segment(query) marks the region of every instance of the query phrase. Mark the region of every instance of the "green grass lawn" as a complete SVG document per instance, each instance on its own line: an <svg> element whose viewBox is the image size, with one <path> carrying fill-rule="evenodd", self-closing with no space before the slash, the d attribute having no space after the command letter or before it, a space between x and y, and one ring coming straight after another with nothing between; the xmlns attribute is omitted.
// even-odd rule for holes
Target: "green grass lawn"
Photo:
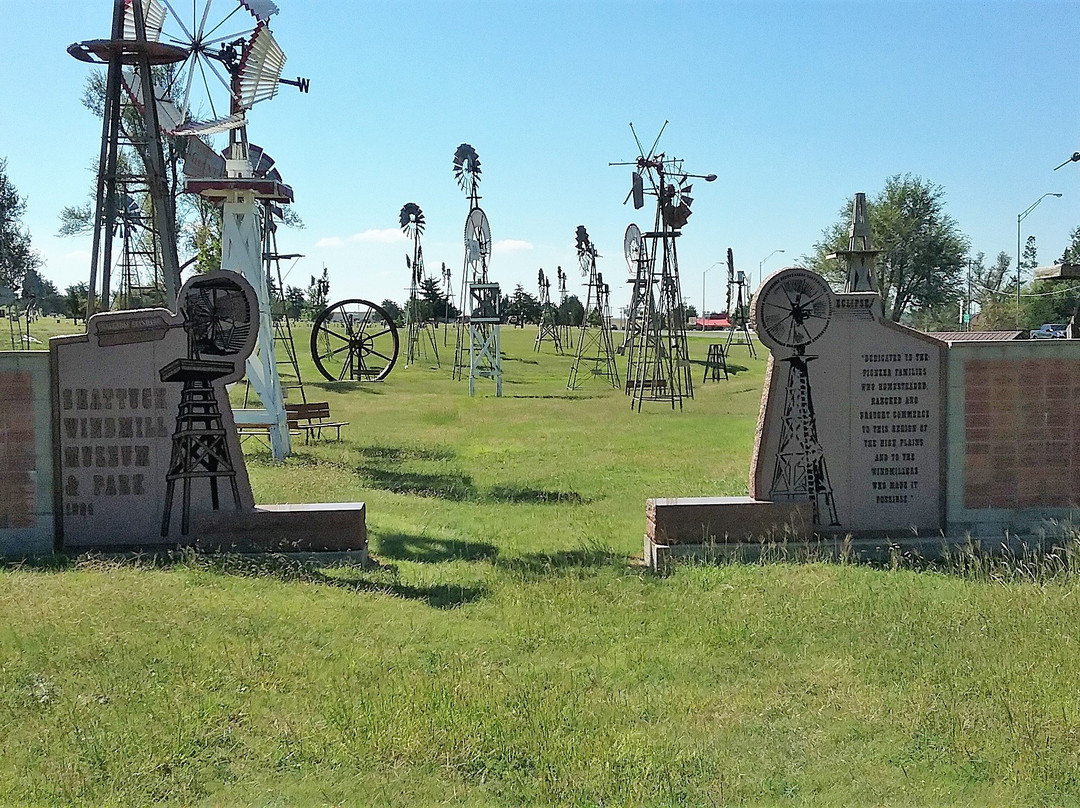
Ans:
<svg viewBox="0 0 1080 808"><path fill-rule="evenodd" d="M570 358L532 352L533 329L503 328L505 396L483 381L475 398L450 377L453 346L443 352L443 369L398 367L382 385L322 384L306 362L309 400L329 400L335 416L350 421L341 441L302 446L281 466L256 453L247 459L258 502L365 500L375 569L309 568L287 562L190 557L171 564L74 559L47 566L7 566L0 574L0 804L348 804L564 804L589 805L1077 803L1080 798L1080 588L1067 563L1006 562L976 568L767 563L677 567L669 577L652 576L631 561L641 550L647 496L744 494L765 362L736 351L730 381L700 385L681 414L656 404L633 414L624 395L596 384L566 392ZM703 359L710 338L694 336L693 355Z"/></svg>

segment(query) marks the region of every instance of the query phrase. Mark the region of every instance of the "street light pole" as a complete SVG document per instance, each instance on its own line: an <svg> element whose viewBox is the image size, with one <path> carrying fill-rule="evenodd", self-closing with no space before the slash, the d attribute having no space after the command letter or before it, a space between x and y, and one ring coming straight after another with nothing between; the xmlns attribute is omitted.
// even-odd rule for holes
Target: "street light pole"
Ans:
<svg viewBox="0 0 1080 808"><path fill-rule="evenodd" d="M763 264L773 255L779 253L783 253L786 251L783 249L775 249L759 262L759 279L763 278Z"/></svg>
<svg viewBox="0 0 1080 808"><path fill-rule="evenodd" d="M1021 222L1040 204L1042 200L1049 196L1060 198L1064 194L1060 193L1046 192L1023 211L1017 215L1017 277L1016 300L1016 328L1020 329L1021 281Z"/></svg>
<svg viewBox="0 0 1080 808"><path fill-rule="evenodd" d="M701 329L704 330L704 321L706 314L706 276L709 271L724 262L717 261L703 272L702 279L702 309L699 315L701 321Z"/></svg>

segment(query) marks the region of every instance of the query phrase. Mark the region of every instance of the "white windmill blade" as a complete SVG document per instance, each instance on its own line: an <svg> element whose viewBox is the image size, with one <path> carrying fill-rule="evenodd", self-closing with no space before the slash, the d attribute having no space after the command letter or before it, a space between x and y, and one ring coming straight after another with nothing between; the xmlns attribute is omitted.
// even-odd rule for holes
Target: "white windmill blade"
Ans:
<svg viewBox="0 0 1080 808"><path fill-rule="evenodd" d="M278 6L270 0L240 0L241 4L261 23L265 23L271 16L279 12Z"/></svg>
<svg viewBox="0 0 1080 808"><path fill-rule="evenodd" d="M159 126L163 132L172 133L181 127L183 120L179 109L167 97L167 92L160 87L155 87L155 93ZM124 70L122 76L122 83L131 101L141 112L144 108L142 82L137 69L133 67Z"/></svg>
<svg viewBox="0 0 1080 808"><path fill-rule="evenodd" d="M252 35L240 61L238 82L239 90L238 102L243 109L250 109L255 103L272 98L276 93L281 75L286 59L285 55L265 23L260 22Z"/></svg>
<svg viewBox="0 0 1080 808"><path fill-rule="evenodd" d="M243 112L238 112L225 117L204 121L190 119L182 126L170 133L177 135L210 135L224 132L241 127L247 123Z"/></svg>
<svg viewBox="0 0 1080 808"><path fill-rule="evenodd" d="M143 0L144 17L147 41L159 42L166 15L166 10L159 0ZM126 0L125 4L124 27L124 39L131 40L137 39L134 14L134 3L130 0Z"/></svg>

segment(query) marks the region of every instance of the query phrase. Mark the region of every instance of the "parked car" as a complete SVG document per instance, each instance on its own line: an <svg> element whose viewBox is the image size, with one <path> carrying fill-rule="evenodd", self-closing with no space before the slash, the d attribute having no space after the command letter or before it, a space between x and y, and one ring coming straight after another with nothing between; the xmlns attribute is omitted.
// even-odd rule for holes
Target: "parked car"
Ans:
<svg viewBox="0 0 1080 808"><path fill-rule="evenodd" d="M1044 324L1038 329L1032 330L1029 335L1031 339L1041 339L1062 338L1066 338L1067 324Z"/></svg>

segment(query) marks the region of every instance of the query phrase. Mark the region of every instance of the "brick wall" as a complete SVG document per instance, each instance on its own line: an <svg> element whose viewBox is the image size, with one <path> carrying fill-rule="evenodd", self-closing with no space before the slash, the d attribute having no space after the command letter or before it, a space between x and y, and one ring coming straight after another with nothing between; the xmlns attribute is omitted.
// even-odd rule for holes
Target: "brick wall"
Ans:
<svg viewBox="0 0 1080 808"><path fill-rule="evenodd" d="M1080 362L1068 359L1023 359L968 359L964 364L964 454L965 462L964 507L968 509L999 508L1076 507L1080 485Z"/></svg>
<svg viewBox="0 0 1080 808"><path fill-rule="evenodd" d="M34 401L31 374L24 371L0 371L0 528L29 528L34 526L37 518L36 498Z"/></svg>

